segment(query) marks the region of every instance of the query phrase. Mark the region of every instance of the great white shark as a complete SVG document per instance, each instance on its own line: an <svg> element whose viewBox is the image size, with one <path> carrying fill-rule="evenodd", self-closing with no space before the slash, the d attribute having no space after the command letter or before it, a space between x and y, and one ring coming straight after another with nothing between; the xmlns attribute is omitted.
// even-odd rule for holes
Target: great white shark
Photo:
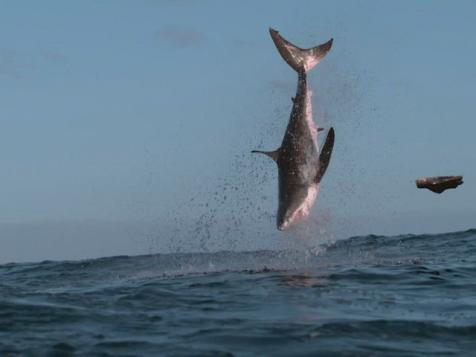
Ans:
<svg viewBox="0 0 476 357"><path fill-rule="evenodd" d="M318 194L322 178L326 171L329 164L333 148L335 135L332 126L329 130L320 155L317 140L318 133L323 130L314 123L312 115L312 103L311 99L312 93L307 84L307 73L320 62L331 48L333 40L327 42L313 48L303 49L297 47L285 39L275 30L270 28L270 34L274 43L282 57L298 74L297 92L292 100L293 104L289 122L280 147L276 150L270 151L253 150L252 152L265 154L277 162L279 178L279 206L277 214L277 228L284 231L299 221L308 216Z"/></svg>

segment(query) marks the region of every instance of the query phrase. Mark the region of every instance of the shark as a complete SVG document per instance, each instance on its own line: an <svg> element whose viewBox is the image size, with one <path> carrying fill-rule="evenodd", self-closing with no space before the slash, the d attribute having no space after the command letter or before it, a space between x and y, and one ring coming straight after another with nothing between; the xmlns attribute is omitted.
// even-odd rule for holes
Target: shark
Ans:
<svg viewBox="0 0 476 357"><path fill-rule="evenodd" d="M252 152L266 155L277 163L278 171L279 204L276 219L277 229L281 231L287 230L309 216L320 189L320 183L329 165L334 144L335 134L333 127L328 130L327 136L320 152L317 142L318 133L324 130L314 123L312 111L312 93L307 82L307 73L311 70L322 60L332 47L333 39L315 47L304 49L297 47L282 37L278 32L270 27L269 31L272 39L279 53L286 63L296 72L298 77L296 94L292 99L292 109L287 127L280 147L273 151L253 150Z"/></svg>

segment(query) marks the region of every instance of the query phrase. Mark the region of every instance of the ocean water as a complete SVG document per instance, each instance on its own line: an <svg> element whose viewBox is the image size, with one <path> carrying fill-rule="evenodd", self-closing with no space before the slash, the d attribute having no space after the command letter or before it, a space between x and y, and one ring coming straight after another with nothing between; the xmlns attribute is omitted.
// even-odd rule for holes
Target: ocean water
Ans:
<svg viewBox="0 0 476 357"><path fill-rule="evenodd" d="M451 356L474 355L476 350L476 229L462 232L436 235L372 236L350 238L312 251L269 251L155 255L131 257L124 256L91 260L13 264L0 265L0 356L28 355L147 356L317 356L382 356Z"/></svg>

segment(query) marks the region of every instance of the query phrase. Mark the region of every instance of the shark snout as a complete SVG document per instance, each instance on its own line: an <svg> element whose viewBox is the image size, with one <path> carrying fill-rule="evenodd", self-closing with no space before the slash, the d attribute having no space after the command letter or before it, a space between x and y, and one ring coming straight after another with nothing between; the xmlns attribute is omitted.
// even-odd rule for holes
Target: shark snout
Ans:
<svg viewBox="0 0 476 357"><path fill-rule="evenodd" d="M288 229L289 225L289 221L284 219L278 219L277 224L277 229L281 231Z"/></svg>

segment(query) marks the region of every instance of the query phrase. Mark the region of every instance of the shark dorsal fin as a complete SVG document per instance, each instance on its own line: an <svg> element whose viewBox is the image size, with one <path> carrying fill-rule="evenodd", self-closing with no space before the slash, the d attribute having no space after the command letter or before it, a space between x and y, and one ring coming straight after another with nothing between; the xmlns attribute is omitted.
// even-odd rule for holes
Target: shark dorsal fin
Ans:
<svg viewBox="0 0 476 357"><path fill-rule="evenodd" d="M331 127L328 133L320 155L319 157L318 170L315 181L318 183L320 182L326 171L330 161L334 143L335 134L333 128Z"/></svg>
<svg viewBox="0 0 476 357"><path fill-rule="evenodd" d="M279 155L279 149L278 149L274 151L267 151L253 150L252 153L260 153L266 155L272 159L276 162L278 161Z"/></svg>

